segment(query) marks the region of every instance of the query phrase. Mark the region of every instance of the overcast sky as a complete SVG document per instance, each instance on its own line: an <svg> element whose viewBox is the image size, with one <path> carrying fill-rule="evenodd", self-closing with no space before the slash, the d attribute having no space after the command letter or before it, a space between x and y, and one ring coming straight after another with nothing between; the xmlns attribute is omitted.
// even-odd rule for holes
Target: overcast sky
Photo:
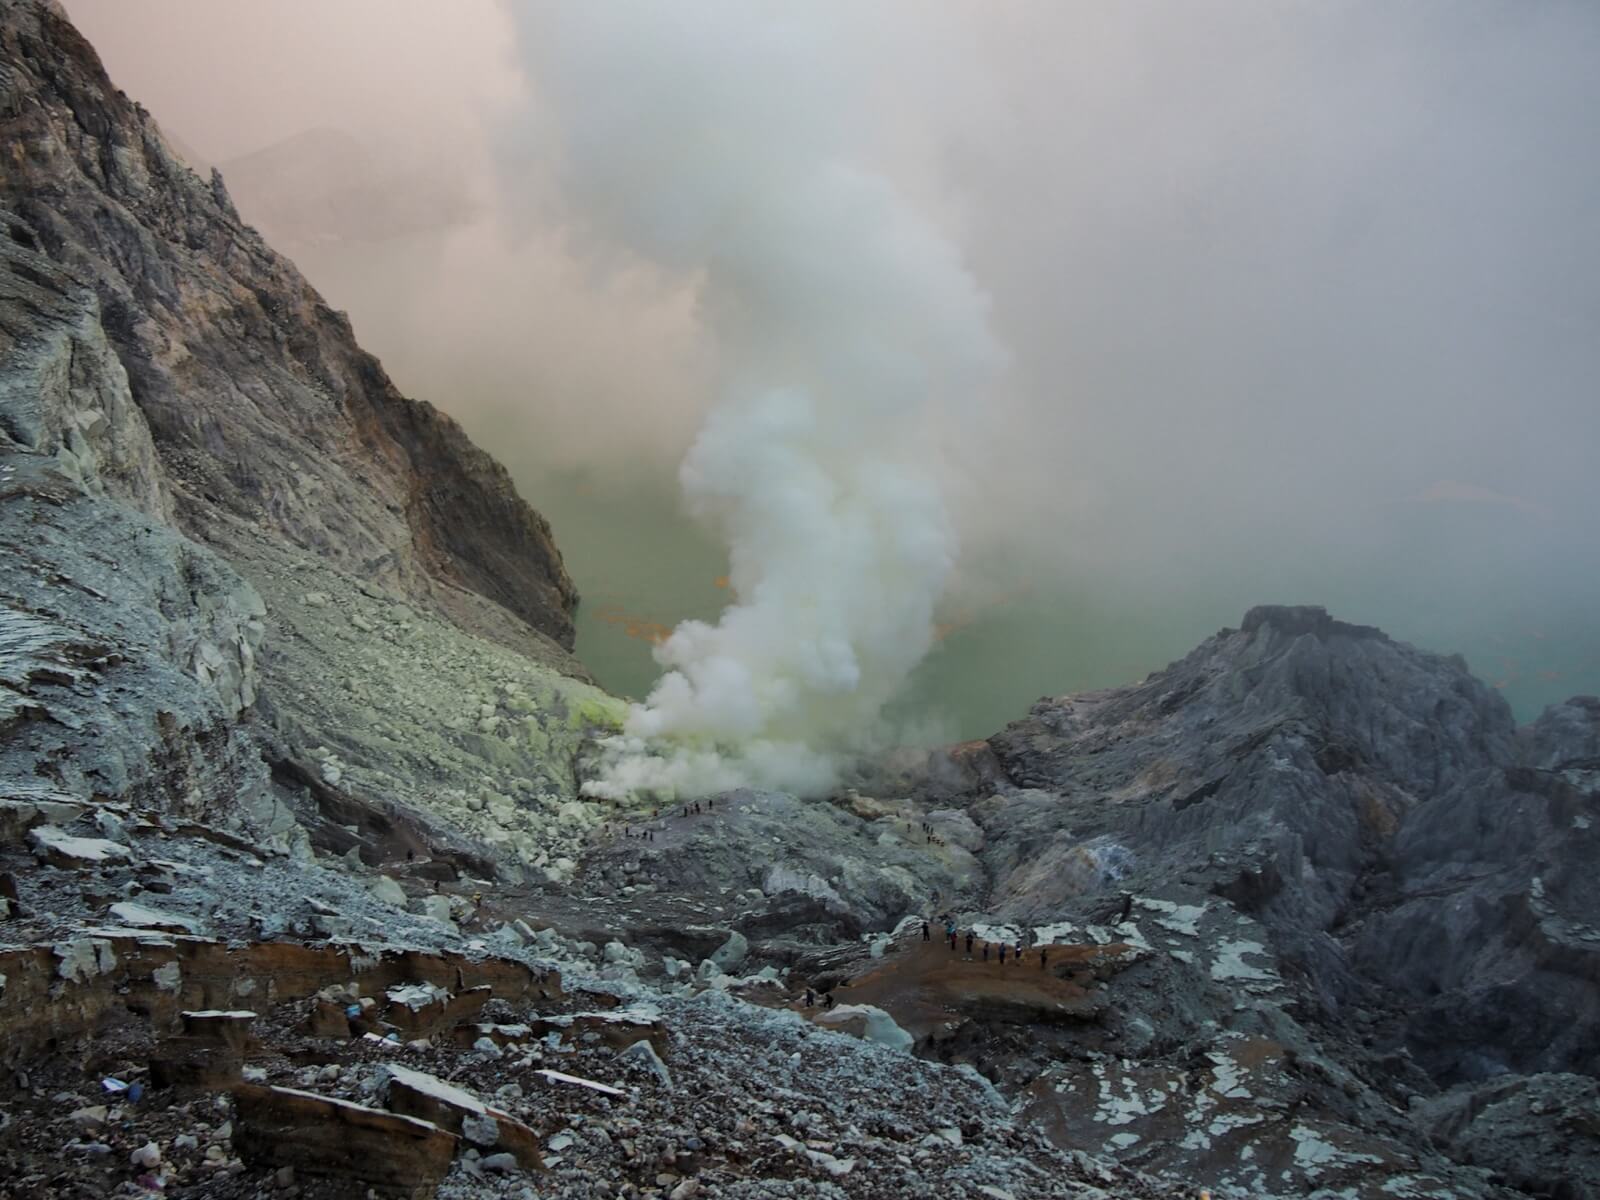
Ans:
<svg viewBox="0 0 1600 1200"><path fill-rule="evenodd" d="M856 152L903 187L948 234L992 304L992 327L1012 359L975 423L956 430L951 483L971 577L1000 592L1023 578L1090 582L1109 598L1185 594L1236 621L1242 601L1307 598L1428 642L1431 622L1468 643L1501 624L1593 646L1600 593L1600 471L1600 6L1587 2L1062 2L891 4L834 9L827 64L862 111ZM463 183L480 202L479 216L400 268L374 265L394 248L332 254L288 248L407 387L518 445L507 458L666 474L708 408L708 349L687 282L602 243L559 189L560 135L541 99L541 5L513 16L491 0L286 0L270 5L224 0L66 0L117 81L201 158L221 162L314 126L347 130L391 158ZM1573 683L1600 689L1593 661L1574 651Z"/></svg>

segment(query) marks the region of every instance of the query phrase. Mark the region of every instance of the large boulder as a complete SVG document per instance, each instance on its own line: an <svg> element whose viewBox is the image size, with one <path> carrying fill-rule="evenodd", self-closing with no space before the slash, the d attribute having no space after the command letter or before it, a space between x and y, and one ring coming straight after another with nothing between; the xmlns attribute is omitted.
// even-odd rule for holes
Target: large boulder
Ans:
<svg viewBox="0 0 1600 1200"><path fill-rule="evenodd" d="M287 1088L242 1084L233 1091L238 1113L233 1143L246 1163L273 1168L291 1167L296 1177L329 1180L353 1194L370 1194L407 1200L432 1200L455 1155L459 1138L428 1121L397 1113L366 1108L347 1101Z"/></svg>

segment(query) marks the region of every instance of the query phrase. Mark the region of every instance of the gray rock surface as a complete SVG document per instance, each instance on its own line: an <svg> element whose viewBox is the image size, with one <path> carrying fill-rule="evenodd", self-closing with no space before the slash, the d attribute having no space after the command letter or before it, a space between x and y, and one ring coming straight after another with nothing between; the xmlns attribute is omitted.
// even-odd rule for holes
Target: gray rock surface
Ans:
<svg viewBox="0 0 1600 1200"><path fill-rule="evenodd" d="M1549 708L1525 731L1528 765L1561 774L1576 786L1588 785L1591 790L1600 772L1600 697L1579 696Z"/></svg>
<svg viewBox="0 0 1600 1200"><path fill-rule="evenodd" d="M1505 704L1457 659L1424 653L1315 609L1259 608L1170 667L1131 687L1047 700L984 745L958 748L909 780L895 772L829 803L733 792L698 816L668 810L589 856L576 887L631 887L629 920L671 953L696 957L689 930L660 928L674 907L715 892L744 899L718 919L748 935L750 964L774 960L850 1002L850 981L868 979L917 1032L918 1053L981 1065L1063 1145L1093 1145L1142 1168L1207 1182L1226 1195L1498 1195L1509 1178L1454 1144L1418 1137L1411 1109L1461 1081L1596 1070L1593 861L1595 708L1578 699L1518 731ZM1081 946L1104 947L1081 1023L1016 1027L1017 999L980 990L942 1020L929 1014L917 982L897 996L873 971L894 971L893 945L841 950L839 940L947 909L982 941L1058 943L1055 962L1076 979ZM1559 1171L1585 1181L1592 1169L1582 1154ZM897 889L877 885L886 864L905 873Z"/></svg>
<svg viewBox="0 0 1600 1200"><path fill-rule="evenodd" d="M432 406L400 396L373 358L358 349L345 316L330 309L293 267L238 218L219 174L202 181L173 153L150 116L112 86L94 53L56 6L27 0L7 5L0 35L8 68L0 83L11 162L0 180L0 203L37 249L94 290L105 340L120 361L156 446L182 528L200 541L211 537L214 514L226 512L355 574L431 606L453 607L452 590L476 592L528 623L520 641L540 633L570 647L576 594L544 521L518 498L505 471ZM454 615L475 632L470 606Z"/></svg>
<svg viewBox="0 0 1600 1200"><path fill-rule="evenodd" d="M11 156L0 182L0 548L10 569L0 574L0 781L19 795L45 788L130 801L254 831L273 844L367 858L433 849L560 878L594 820L588 805L575 808L575 757L590 725L615 723L619 709L568 652L575 594L544 522L517 497L505 472L431 406L403 398L301 276L237 218L218 176L203 182L170 151L150 116L111 86L93 52L54 5L19 0L0 9L0 121Z"/></svg>
<svg viewBox="0 0 1600 1200"><path fill-rule="evenodd" d="M1525 760L1529 743L1548 761L1584 755L1593 725L1558 715L1520 738L1507 706L1457 659L1423 653L1365 627L1336 622L1320 609L1261 608L1139 686L1046 701L989 742L1001 767L1025 792L1001 790L975 807L991 848L984 853L1005 913L1037 920L1067 901L1173 878L1262 922L1287 970L1310 985L1305 997L1330 1020L1389 1001L1408 1014L1405 1044L1447 1082L1496 1069L1473 1058L1475 1044L1497 1044L1517 1069L1594 1070L1595 1035L1584 1017L1572 1028L1573 1002L1591 989L1583 914L1600 911L1579 864L1593 856L1588 820L1598 797ZM1493 1009L1514 1014L1527 1046L1519 1052L1505 1042L1506 1020L1488 1021Z"/></svg>
<svg viewBox="0 0 1600 1200"><path fill-rule="evenodd" d="M1566 1074L1509 1075L1480 1084L1462 1086L1413 1104L1410 1116L1427 1135L1461 1161L1489 1168L1513 1187L1566 1200L1593 1200L1600 1195L1600 1083L1591 1077Z"/></svg>
<svg viewBox="0 0 1600 1200"><path fill-rule="evenodd" d="M907 812L893 806L861 812L850 805L803 801L783 793L735 791L716 799L714 808L684 815L680 806L618 818L623 827L650 833L650 841L638 837L602 842L583 865L588 885L643 886L674 896L707 897L746 894L765 916L755 920L765 934L813 925L839 937L888 928L911 912L925 910L940 895L955 894L971 869L971 856L956 848L931 855L926 837L907 828Z"/></svg>
<svg viewBox="0 0 1600 1200"><path fill-rule="evenodd" d="M1426 654L1314 608L1262 607L1142 684L1043 701L987 743L863 770L856 790L825 799L733 792L695 812L580 800L589 734L621 717L568 652L574 594L544 524L446 417L400 395L306 282L236 216L219 175L203 182L180 162L53 4L0 0L0 424L0 954L0 1019L21 1030L74 1012L30 1009L21 984L90 988L148 952L140 985L161 1004L187 986L173 948L247 941L290 969L344 938L352 964L380 944L397 953L554 959L671 1025L623 1058L594 1035L587 1049L512 1044L538 1013L492 1012L438 1067L520 1077L567 1121L551 1195L590 1195L594 1165L645 1194L706 1192L730 1196L1141 1195L1211 1187L1222 1196L1593 1196L1596 1182L1594 1077L1600 1073L1600 893L1593 877L1600 806L1600 701L1579 696L1523 728L1460 660ZM891 1052L770 1010L811 985L900 1031ZM919 919L947 913L981 942L1038 943L1008 967L921 940ZM479 1197L525 1186L462 1159L442 1194ZM360 1070L279 1079L360 1094ZM544 1054L599 1074L597 1089L551 1077ZM341 993L322 1016L340 1025L369 998ZM1092 1163L1083 1146L1170 1182ZM60 1143L34 1149L52 1170Z"/></svg>

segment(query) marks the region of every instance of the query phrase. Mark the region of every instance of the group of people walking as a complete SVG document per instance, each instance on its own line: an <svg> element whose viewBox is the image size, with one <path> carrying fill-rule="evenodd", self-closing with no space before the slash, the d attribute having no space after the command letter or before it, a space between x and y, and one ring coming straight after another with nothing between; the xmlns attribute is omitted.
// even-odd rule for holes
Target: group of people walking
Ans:
<svg viewBox="0 0 1600 1200"><path fill-rule="evenodd" d="M621 824L619 831L622 837L632 839L650 841L655 841L655 829L643 825L637 829L631 824ZM708 799L703 802L698 801L680 806L680 817L685 818L715 811L715 799ZM602 832L607 838L612 835L613 822L609 821L603 823ZM660 817L660 808L653 810L648 819L657 821Z"/></svg>
<svg viewBox="0 0 1600 1200"><path fill-rule="evenodd" d="M974 931L970 929L964 933L965 951L968 959L973 959L976 942L983 962L989 961L991 950L995 952L999 964L1003 966L1009 954L1019 965L1023 960L1025 948L1022 942L1008 943L1004 941L991 942L985 939L979 942ZM953 918L946 915L944 919L944 937L952 952L957 952L962 937ZM1049 946L1043 945L1038 948L1038 958L1040 970L1047 969ZM922 941L931 941L931 923L925 918L921 924Z"/></svg>

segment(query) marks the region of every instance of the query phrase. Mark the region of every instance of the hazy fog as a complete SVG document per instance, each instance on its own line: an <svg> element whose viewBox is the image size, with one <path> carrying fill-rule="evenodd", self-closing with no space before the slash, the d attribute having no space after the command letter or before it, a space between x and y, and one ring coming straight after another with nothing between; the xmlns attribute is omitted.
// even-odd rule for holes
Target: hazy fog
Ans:
<svg viewBox="0 0 1600 1200"><path fill-rule="evenodd" d="M897 4L832 8L772 5L768 11L824 40L806 51L848 112L852 164L890 179L950 240L991 304L990 324L1010 363L973 418L938 414L947 500L964 547L946 616L976 618L925 667L920 688L992 696L993 712L1017 712L1031 695L1142 674L1259 601L1311 601L1431 647L1460 650L1522 708L1600 686L1600 473L1600 137L1600 6L1574 3L1084 3ZM453 199L376 237L368 227L270 227L271 195L234 198L351 318L403 387L456 414L514 468L528 495L550 511L573 565L600 581L642 560L607 522L633 502L641 526L659 525L662 496L712 402L718 364L697 278L614 237L567 185L570 143L543 73L565 53L551 6L349 0L279 2L67 0L115 78L201 160L228 163L311 129L347 133L366 153L341 164L337 187L380 205L436 191ZM702 61L738 109L744 56L733 36ZM653 559L664 621L709 602ZM636 574L618 592L649 603L650 577ZM683 534L683 557L701 571L706 550ZM580 471L596 507L570 488Z"/></svg>

